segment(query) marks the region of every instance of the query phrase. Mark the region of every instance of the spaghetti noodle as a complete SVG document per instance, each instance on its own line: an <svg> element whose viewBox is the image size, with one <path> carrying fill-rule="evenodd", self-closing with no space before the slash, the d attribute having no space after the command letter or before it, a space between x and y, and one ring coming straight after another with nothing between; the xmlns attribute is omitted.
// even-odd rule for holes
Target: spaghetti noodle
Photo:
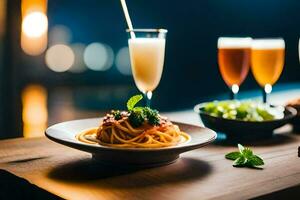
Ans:
<svg viewBox="0 0 300 200"><path fill-rule="evenodd" d="M190 136L186 133L181 131L178 126L173 124L165 118L159 116L159 124L155 125L151 125L146 120L140 127L133 127L130 123L127 112L122 112L122 115L120 119L116 120L112 114L107 114L104 118L102 124L98 127L89 129L80 133L75 137L80 141L85 143L94 144L100 143L98 144L111 147L130 148L158 148L165 147L174 146L187 141L190 140Z"/></svg>

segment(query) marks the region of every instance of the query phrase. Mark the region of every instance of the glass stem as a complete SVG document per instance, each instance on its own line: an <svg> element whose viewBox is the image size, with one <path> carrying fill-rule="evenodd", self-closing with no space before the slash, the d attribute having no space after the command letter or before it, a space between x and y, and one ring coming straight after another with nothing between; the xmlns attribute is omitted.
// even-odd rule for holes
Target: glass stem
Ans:
<svg viewBox="0 0 300 200"><path fill-rule="evenodd" d="M231 93L230 94L230 99L232 100L236 99L236 96L239 90L239 86L237 84L233 84L230 89Z"/></svg>
<svg viewBox="0 0 300 200"><path fill-rule="evenodd" d="M230 99L233 100L236 98L236 94L231 90L230 91Z"/></svg>
<svg viewBox="0 0 300 200"><path fill-rule="evenodd" d="M264 88L262 88L263 98L263 103L267 103L267 94Z"/></svg>
<svg viewBox="0 0 300 200"><path fill-rule="evenodd" d="M146 106L150 108L151 104L152 93L153 92L149 91L144 93L146 98Z"/></svg>
<svg viewBox="0 0 300 200"><path fill-rule="evenodd" d="M263 102L266 103L267 103L268 99L267 100L268 94L270 94L272 90L272 85L270 84L266 84L263 89Z"/></svg>

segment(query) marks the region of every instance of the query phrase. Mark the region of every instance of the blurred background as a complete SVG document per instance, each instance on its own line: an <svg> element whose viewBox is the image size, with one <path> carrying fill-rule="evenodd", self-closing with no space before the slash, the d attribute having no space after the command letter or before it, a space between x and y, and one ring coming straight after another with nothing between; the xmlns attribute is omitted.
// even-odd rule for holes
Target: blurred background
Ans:
<svg viewBox="0 0 300 200"><path fill-rule="evenodd" d="M126 25L119 0L0 0L0 138L19 137L19 136L32 137L42 135L47 126L61 121L86 117L98 117L104 112L113 108L123 109L128 96L138 93L131 74L127 40ZM280 79L277 84L300 81L300 70L298 52L299 27L300 17L299 13L300 1L296 0L242 0L191 0L183 1L177 0L169 1L153 0L149 1L127 0L128 8L135 28L164 28L168 29L164 70L161 82L155 91L153 99L153 106L163 111L172 111L190 109L196 104L228 91L219 73L217 62L217 38L221 36L284 37L286 44L286 58L284 70ZM250 90L260 88L250 73L241 87L241 91Z"/></svg>

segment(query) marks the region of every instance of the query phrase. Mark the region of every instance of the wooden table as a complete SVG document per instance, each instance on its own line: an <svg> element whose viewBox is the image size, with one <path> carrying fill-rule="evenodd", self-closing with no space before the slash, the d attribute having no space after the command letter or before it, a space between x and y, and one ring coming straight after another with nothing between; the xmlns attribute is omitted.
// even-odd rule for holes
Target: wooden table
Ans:
<svg viewBox="0 0 300 200"><path fill-rule="evenodd" d="M8 199L1 196L4 190L14 196L18 196L24 199L52 199L56 198L79 199L162 199L168 200L185 199L245 199L252 198L265 199L293 197L300 200L300 160L297 156L297 149L300 144L300 134L291 133L291 126L285 126L271 139L259 142L248 144L255 152L263 157L266 163L263 170L259 170L244 168L234 168L231 161L225 159L224 155L230 151L237 150L236 145L217 142L206 147L183 154L176 163L166 166L141 170L133 170L108 167L92 162L91 155L55 143L45 138L27 139L16 139L0 141L0 199ZM172 120L201 125L197 115L190 110L181 112L167 113ZM288 99L299 97L300 89L297 87L291 90L272 94L270 99L276 104L283 104Z"/></svg>
<svg viewBox="0 0 300 200"><path fill-rule="evenodd" d="M297 147L300 143L300 135L289 133L290 127L286 126L272 139L248 145L264 158L266 164L263 170L259 170L244 168L234 168L231 161L225 159L224 155L228 152L236 150L236 146L222 143L215 143L206 147L183 154L176 163L166 166L141 170L118 169L93 163L89 154L57 144L45 138L27 139L16 139L0 141L0 168L16 176L26 180L42 189L62 198L73 199L168 199L172 200L181 199L245 199L257 197L264 198L278 197L292 194L300 197L300 160L297 156ZM197 116L190 111L170 114L172 119L184 119L194 123L199 123ZM12 188L13 192L19 190Z"/></svg>

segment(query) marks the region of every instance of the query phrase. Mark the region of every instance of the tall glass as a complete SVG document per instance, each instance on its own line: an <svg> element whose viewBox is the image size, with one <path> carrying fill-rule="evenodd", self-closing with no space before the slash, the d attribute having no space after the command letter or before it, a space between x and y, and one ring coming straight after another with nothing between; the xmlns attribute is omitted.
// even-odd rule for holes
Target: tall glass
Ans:
<svg viewBox="0 0 300 200"><path fill-rule="evenodd" d="M130 56L132 70L135 83L138 89L143 92L146 97L147 101L147 106L150 107L152 94L158 85L160 81L163 70L165 52L165 48L167 29L134 29L132 30L127 30L130 38L128 40Z"/></svg>
<svg viewBox="0 0 300 200"><path fill-rule="evenodd" d="M231 90L231 99L235 99L235 96L238 92L240 86L245 79L249 71L250 65L250 61L251 43L252 39L248 37L243 38L223 37L218 38L218 59L219 69L221 73L223 79L227 85Z"/></svg>
<svg viewBox="0 0 300 200"><path fill-rule="evenodd" d="M267 101L267 94L271 93L272 89L272 85L278 80L282 72L284 66L285 48L285 41L281 38L276 39L257 39L253 40L252 44L251 59L251 66L252 72L255 78L258 83L262 88L263 94L263 102L266 103Z"/></svg>

